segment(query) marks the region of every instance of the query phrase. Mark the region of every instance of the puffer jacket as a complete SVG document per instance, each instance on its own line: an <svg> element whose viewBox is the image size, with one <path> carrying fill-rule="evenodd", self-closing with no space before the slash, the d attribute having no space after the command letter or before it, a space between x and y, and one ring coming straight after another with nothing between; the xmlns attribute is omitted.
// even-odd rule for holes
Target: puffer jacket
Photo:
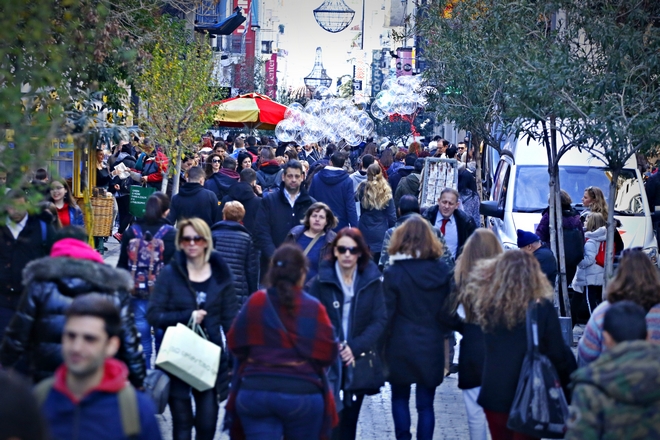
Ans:
<svg viewBox="0 0 660 440"><path fill-rule="evenodd" d="M597 360L588 366L578 370L572 376L574 390L570 409L571 414L565 439L579 439L660 439L660 371L660 346L648 341L623 341L607 351Z"/></svg>
<svg viewBox="0 0 660 440"><path fill-rule="evenodd" d="M215 389L222 401L227 397L229 384L228 371L228 359L221 329L226 335L238 310L234 286L233 276L227 264L218 252L212 251L209 262L212 272L211 281L208 287L205 308L207 314L201 325L207 334L211 342L222 347L221 357ZM147 320L153 327L165 330L170 326L175 326L179 323L187 325L193 311L197 310L196 293L189 280L186 262L186 257L182 250L177 252L169 264L163 268L158 277L152 293L147 311ZM179 398L185 398L189 396L191 387L176 377L170 376L171 382L170 395Z"/></svg>
<svg viewBox="0 0 660 440"><path fill-rule="evenodd" d="M107 295L120 309L122 329L121 344L117 358L125 362L129 369L129 379L134 386L141 387L145 376L145 362L139 343L138 334L131 309L129 291L133 285L130 275L127 271L92 261L62 257L44 257L31 262L23 271L23 283L26 289L21 299L16 314L9 325L0 352L0 363L6 367L14 365L23 354L27 354L30 365L31 374L35 382L51 376L63 362L61 351L61 339L66 319L65 312L76 297L90 293L101 293Z"/></svg>
<svg viewBox="0 0 660 440"><path fill-rule="evenodd" d="M604 268L596 263L596 257L599 250L600 244L606 240L607 231L605 225L594 231L585 232L586 241L584 247L584 255L583 259L578 265L576 273L572 282L572 288L577 291L582 292L584 286L592 285L597 286L603 284Z"/></svg>
<svg viewBox="0 0 660 440"><path fill-rule="evenodd" d="M258 289L259 271L259 253L253 242L251 235L245 227L239 223L234 221L223 220L214 224L211 230L215 250L219 253L228 265L234 278L234 288L238 303L239 310L250 295Z"/></svg>

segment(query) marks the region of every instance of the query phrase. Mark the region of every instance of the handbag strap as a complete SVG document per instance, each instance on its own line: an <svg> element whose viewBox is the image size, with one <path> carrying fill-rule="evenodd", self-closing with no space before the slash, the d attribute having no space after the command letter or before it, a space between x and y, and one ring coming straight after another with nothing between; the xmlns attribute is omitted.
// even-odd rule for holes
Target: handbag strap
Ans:
<svg viewBox="0 0 660 440"><path fill-rule="evenodd" d="M533 300L529 304L526 315L526 328L528 347L528 353L538 353L539 349L538 340L538 304L539 304L537 300Z"/></svg>
<svg viewBox="0 0 660 440"><path fill-rule="evenodd" d="M326 234L323 232L321 232L317 234L307 246L304 250L303 253L306 257L308 254L319 239L322 236Z"/></svg>

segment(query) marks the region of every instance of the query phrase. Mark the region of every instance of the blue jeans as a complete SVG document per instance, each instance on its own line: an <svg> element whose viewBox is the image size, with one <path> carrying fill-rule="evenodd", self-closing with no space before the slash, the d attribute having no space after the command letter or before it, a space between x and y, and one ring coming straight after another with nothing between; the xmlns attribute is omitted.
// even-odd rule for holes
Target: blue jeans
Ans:
<svg viewBox="0 0 660 440"><path fill-rule="evenodd" d="M280 440L283 436L288 440L305 440L319 438L324 418L324 402L322 393L308 394L293 394L277 392L254 390L239 390L236 402L236 409L245 433L247 440Z"/></svg>
<svg viewBox="0 0 660 440"><path fill-rule="evenodd" d="M147 369L152 369L152 359L153 351L152 346L154 342L154 337L152 336L151 327L147 321L146 314L149 301L147 299L131 298L131 302L135 320L135 324L140 335L140 341L145 359ZM156 354L158 352L163 338L163 331L160 329L154 329Z"/></svg>
<svg viewBox="0 0 660 440"><path fill-rule="evenodd" d="M395 435L397 440L410 440L412 437L410 432L411 422L409 403L410 395L410 385L397 385L391 384L392 394L391 400L392 408L392 413L395 429ZM416 407L418 415L417 432L417 440L432 440L435 422L434 409L433 405L435 393L435 388L428 388L418 384L416 386Z"/></svg>

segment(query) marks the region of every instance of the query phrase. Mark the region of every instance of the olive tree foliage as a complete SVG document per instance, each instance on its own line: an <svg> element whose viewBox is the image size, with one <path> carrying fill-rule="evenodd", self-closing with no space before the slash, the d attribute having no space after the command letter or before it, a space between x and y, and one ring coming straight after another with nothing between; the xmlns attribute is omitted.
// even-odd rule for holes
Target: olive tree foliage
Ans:
<svg viewBox="0 0 660 440"><path fill-rule="evenodd" d="M173 193L178 192L181 156L192 145L199 141L200 137L212 123L214 108L208 105L214 100L213 61L210 46L204 39L193 37L185 28L183 22L163 18L160 23L159 37L149 49L150 56L137 82L137 92L146 104L148 115L142 120L145 130L161 147L169 159L169 163L175 165L176 171L171 166L163 181L163 191L167 186L168 174L174 174Z"/></svg>

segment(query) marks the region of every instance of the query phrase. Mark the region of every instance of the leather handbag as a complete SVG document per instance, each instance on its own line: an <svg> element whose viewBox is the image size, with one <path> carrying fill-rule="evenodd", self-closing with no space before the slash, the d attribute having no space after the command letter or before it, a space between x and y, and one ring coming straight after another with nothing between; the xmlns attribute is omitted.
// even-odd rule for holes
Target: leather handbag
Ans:
<svg viewBox="0 0 660 440"><path fill-rule="evenodd" d="M529 307L526 316L528 348L523 362L513 403L509 415L507 427L514 431L538 438L563 438L567 428L566 423L568 416L568 405L555 368L551 361L544 355L540 353L538 343L538 302L532 302Z"/></svg>
<svg viewBox="0 0 660 440"><path fill-rule="evenodd" d="M170 387L170 378L166 373L158 369L150 369L144 381L144 387L146 392L152 399L156 407L156 413L161 414L164 412L168 402Z"/></svg>
<svg viewBox="0 0 660 440"><path fill-rule="evenodd" d="M378 394L385 382L382 362L379 355L375 350L370 350L356 356L354 365L347 366L344 370L345 377L344 382L344 390L351 393L361 395L371 395Z"/></svg>

